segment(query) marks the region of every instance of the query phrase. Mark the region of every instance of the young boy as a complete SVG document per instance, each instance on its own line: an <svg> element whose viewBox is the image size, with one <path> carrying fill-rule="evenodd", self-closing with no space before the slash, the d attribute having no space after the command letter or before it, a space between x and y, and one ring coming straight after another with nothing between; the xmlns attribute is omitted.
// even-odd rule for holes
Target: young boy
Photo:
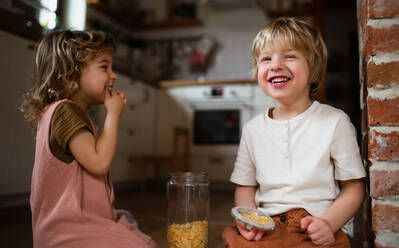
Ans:
<svg viewBox="0 0 399 248"><path fill-rule="evenodd" d="M243 127L241 140L234 169L230 179L237 185L235 193L235 205L257 208L272 216L277 228L272 231L264 231L255 229L247 230L244 223L236 220L236 227L227 227L222 234L225 246L230 248L261 247L312 247L316 245L332 247L350 247L348 236L353 236L353 217L363 201L364 187L362 179L365 175L356 139L356 132L347 115L342 111L313 100L318 86L325 78L327 59L327 50L319 33L307 23L293 18L278 18L259 32L254 41L252 49L254 73L262 90L275 99L275 107L267 110L250 121Z"/></svg>

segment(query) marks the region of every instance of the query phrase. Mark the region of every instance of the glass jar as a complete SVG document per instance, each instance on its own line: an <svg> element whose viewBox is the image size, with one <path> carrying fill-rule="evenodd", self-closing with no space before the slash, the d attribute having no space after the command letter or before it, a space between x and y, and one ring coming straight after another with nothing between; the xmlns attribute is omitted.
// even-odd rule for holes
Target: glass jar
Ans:
<svg viewBox="0 0 399 248"><path fill-rule="evenodd" d="M168 248L203 248L208 247L208 223L210 198L209 187L210 183L205 173L181 172L171 173L171 178L167 183L167 200L168 204L167 227L167 232Z"/></svg>

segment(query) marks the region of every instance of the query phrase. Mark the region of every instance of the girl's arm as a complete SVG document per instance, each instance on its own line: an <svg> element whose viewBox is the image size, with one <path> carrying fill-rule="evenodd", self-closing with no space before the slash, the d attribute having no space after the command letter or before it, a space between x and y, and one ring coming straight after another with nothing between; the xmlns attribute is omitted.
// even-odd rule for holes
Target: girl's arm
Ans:
<svg viewBox="0 0 399 248"><path fill-rule="evenodd" d="M84 129L82 129L74 134L69 141L69 147L76 160L87 170L91 173L97 175L105 175L109 170L115 151L117 143L118 125L120 116L127 101L122 91L117 91L113 90L112 93L107 90L104 102L107 112L102 133L97 140L92 133Z"/></svg>
<svg viewBox="0 0 399 248"><path fill-rule="evenodd" d="M235 205L238 206L245 206L249 207L256 208L255 198L256 188L255 186L243 186L239 185L236 187L235 194ZM237 228L240 233L245 239L250 240L259 241L263 236L264 232L263 230L259 230L254 228L250 230L247 230L245 224L237 220L236 219L236 224Z"/></svg>
<svg viewBox="0 0 399 248"><path fill-rule="evenodd" d="M313 242L318 245L329 244L335 241L334 235L350 218L354 216L362 204L364 195L364 184L362 179L355 179L353 180L341 181L341 192L327 211L319 218L308 216L301 220L301 227L307 230L308 233Z"/></svg>

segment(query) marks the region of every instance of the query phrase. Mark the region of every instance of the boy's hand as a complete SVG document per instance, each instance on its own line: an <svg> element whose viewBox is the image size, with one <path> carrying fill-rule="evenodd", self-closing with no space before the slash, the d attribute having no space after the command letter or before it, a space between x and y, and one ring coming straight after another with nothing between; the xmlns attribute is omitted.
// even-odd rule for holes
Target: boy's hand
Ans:
<svg viewBox="0 0 399 248"><path fill-rule="evenodd" d="M308 234L313 243L317 245L327 245L331 244L335 242L335 237L333 232L328 222L324 219L311 216L307 216L301 219L301 229L306 231Z"/></svg>
<svg viewBox="0 0 399 248"><path fill-rule="evenodd" d="M124 110L125 106L127 102L127 98L125 96L124 92L119 90L106 90L104 104L107 111L108 112L116 113L116 114L120 115Z"/></svg>
<svg viewBox="0 0 399 248"><path fill-rule="evenodd" d="M236 219L236 224L237 228L242 236L246 239L250 241L258 241L262 238L265 231L254 228L250 229L252 230L247 230L246 228L246 224L243 223L237 220Z"/></svg>

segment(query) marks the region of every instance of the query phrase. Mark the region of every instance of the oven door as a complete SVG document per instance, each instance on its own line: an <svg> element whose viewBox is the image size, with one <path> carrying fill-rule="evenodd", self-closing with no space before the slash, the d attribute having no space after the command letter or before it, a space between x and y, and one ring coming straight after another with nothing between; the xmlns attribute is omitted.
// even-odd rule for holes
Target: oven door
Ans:
<svg viewBox="0 0 399 248"><path fill-rule="evenodd" d="M197 109L194 111L193 128L193 145L236 145L239 143L241 111L238 109Z"/></svg>
<svg viewBox="0 0 399 248"><path fill-rule="evenodd" d="M195 155L236 155L241 135L241 131L243 124L250 120L252 109L249 100L208 99L205 101L199 101L191 102L191 106L193 111L192 126L193 133L192 136L192 153Z"/></svg>

